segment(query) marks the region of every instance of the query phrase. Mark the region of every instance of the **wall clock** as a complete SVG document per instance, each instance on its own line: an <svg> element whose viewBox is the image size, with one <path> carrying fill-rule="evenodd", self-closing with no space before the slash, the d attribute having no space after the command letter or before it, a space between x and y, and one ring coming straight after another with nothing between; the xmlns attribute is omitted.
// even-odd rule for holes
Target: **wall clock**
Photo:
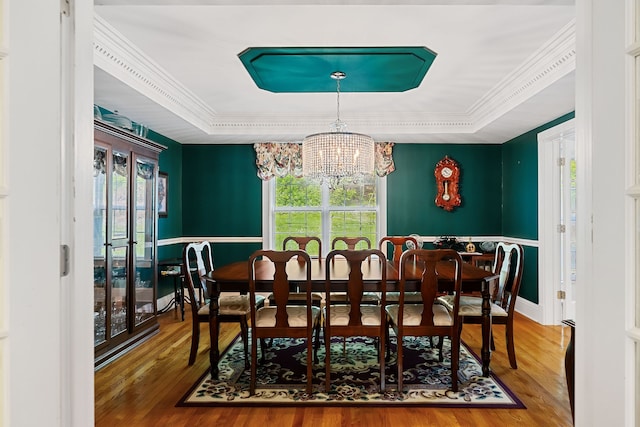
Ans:
<svg viewBox="0 0 640 427"><path fill-rule="evenodd" d="M460 169L456 161L446 156L438 162L435 167L434 174L436 179L437 189L437 194L435 200L435 205L448 211L452 211L454 207L461 206L461 197L459 193L459 187Z"/></svg>

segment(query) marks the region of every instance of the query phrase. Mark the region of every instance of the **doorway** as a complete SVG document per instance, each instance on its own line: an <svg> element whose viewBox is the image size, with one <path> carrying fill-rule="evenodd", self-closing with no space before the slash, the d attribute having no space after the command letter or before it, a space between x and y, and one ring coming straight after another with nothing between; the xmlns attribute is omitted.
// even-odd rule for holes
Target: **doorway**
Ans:
<svg viewBox="0 0 640 427"><path fill-rule="evenodd" d="M559 324L563 319L575 319L576 253L576 170L577 166L575 158L575 122L573 119L540 133L538 139L539 247L539 299L541 306L541 324Z"/></svg>

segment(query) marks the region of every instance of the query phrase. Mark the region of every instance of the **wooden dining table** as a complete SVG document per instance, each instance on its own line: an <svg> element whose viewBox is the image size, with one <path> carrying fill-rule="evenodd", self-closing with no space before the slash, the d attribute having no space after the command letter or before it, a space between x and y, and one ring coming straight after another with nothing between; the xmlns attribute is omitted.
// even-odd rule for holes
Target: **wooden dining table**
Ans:
<svg viewBox="0 0 640 427"><path fill-rule="evenodd" d="M218 344L218 322L216 318L218 311L218 297L221 292L229 291L247 293L249 284L249 269L247 261L239 261L217 268L209 273L203 278L208 282L207 290L210 300L210 358L212 378L217 378L218 374L219 349ZM482 346L481 355L483 376L489 376L491 353L490 347L491 327L490 292L499 277L491 272L462 262L462 292L480 292L482 296ZM374 260L363 263L364 290L368 292L378 291L382 268L379 262ZM267 260L257 260L255 266L256 289L270 290L269 283L273 280L274 264ZM336 292L345 291L348 278L348 265L345 260L336 259L332 268L331 285ZM287 274L294 291L306 291L299 287L304 284L306 279L306 270L304 264L292 259L287 265ZM439 289L443 292L451 290L453 284L454 268L453 263L444 261L437 264L436 269L439 277L438 282ZM325 292L325 266L324 259L312 259L311 279L313 292ZM392 262L387 261L387 292L399 291L399 272ZM421 271L418 264L407 270L406 291L416 290Z"/></svg>

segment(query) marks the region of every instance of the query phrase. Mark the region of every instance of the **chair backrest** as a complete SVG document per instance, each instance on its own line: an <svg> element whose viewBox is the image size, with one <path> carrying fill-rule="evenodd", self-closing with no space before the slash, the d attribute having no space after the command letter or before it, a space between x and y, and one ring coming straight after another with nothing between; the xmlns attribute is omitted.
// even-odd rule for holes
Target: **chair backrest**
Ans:
<svg viewBox="0 0 640 427"><path fill-rule="evenodd" d="M307 295L307 319L311 319L311 261L309 255L303 250L278 251L268 250L258 250L251 255L248 262L250 299L252 302L252 325L256 325L254 304L256 297L256 261L260 258L270 260L273 265L273 280L269 280L268 283L272 283L272 289L269 290L262 288L261 291L270 291L273 295L273 300L276 307L276 319L275 328L285 328L289 327L288 317L286 308L291 288L287 271L287 263L292 259L297 258L296 268L304 268L305 274L305 282L295 284L304 288ZM310 322L308 327L311 328Z"/></svg>
<svg viewBox="0 0 640 427"><path fill-rule="evenodd" d="M212 250L210 243L206 241L201 242L193 242L186 245L183 250L183 264L182 269L189 294L189 298L192 308L192 312L197 316L199 298L196 298L195 290L196 286L201 287L204 292L205 296L208 296L207 289L207 282L203 277L214 269Z"/></svg>
<svg viewBox="0 0 640 427"><path fill-rule="evenodd" d="M307 249L307 245L311 242L316 242L318 249L318 258L322 257L322 244L320 238L316 236L289 236L284 239L282 249L286 251L287 249L287 245L290 241L294 242L298 246L294 249L298 249L310 253Z"/></svg>
<svg viewBox="0 0 640 427"><path fill-rule="evenodd" d="M493 273L499 275L498 285L492 295L492 300L499 305L509 313L513 312L518 294L522 278L523 266L523 259L524 255L522 246L518 244L511 244L499 242L496 248L495 258L493 268Z"/></svg>
<svg viewBox="0 0 640 427"><path fill-rule="evenodd" d="M386 300L386 258L383 252L377 249L349 250L333 250L327 255L325 263L326 268L325 275L325 287L327 303L327 308L331 305L331 292L336 290L332 288L332 271L335 265L334 261L336 257L341 257L345 258L349 266L349 274L347 284L347 300L351 306L348 326L362 326L361 318L362 314L360 308L364 293L363 264L365 261L370 264L377 263L381 273L380 285L381 301L382 310L385 306ZM327 309L327 318L330 318L330 308ZM373 254L379 258L372 257Z"/></svg>
<svg viewBox="0 0 640 427"><path fill-rule="evenodd" d="M457 251L450 249L415 249L405 251L401 256L399 268L400 276L399 288L400 292L398 317L399 321L398 327L402 327L404 304L404 296L407 280L419 280L419 292L422 297L423 311L420 326L426 329L437 327L434 317L433 306L439 294L438 282L439 276L437 270L438 263L453 262L453 290L454 296L452 317L454 322L454 327L458 326L459 318L458 313L462 279L462 259Z"/></svg>
<svg viewBox="0 0 640 427"><path fill-rule="evenodd" d="M345 237L339 236L341 237L335 237L332 241L331 248L332 250L339 249L343 248L337 248L337 244L342 243L346 244L346 249L351 250L355 250L357 245L362 242L361 246L365 245L365 247L359 249L371 249L371 242L369 238L363 236L357 237Z"/></svg>
<svg viewBox="0 0 640 427"><path fill-rule="evenodd" d="M399 265L400 259L403 252L406 247L406 243L409 241L414 244L414 248L418 248L418 242L414 237L408 236L386 236L381 238L378 245L380 250L386 252L389 244L393 245L393 262L396 267L400 266Z"/></svg>

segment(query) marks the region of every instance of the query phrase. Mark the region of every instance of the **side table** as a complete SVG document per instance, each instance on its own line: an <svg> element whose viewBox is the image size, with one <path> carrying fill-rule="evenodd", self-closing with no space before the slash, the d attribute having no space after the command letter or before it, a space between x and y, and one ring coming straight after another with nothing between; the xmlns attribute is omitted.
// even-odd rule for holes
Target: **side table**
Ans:
<svg viewBox="0 0 640 427"><path fill-rule="evenodd" d="M185 312L184 303L183 278L181 260L173 259L171 260L163 260L158 262L159 271L161 276L169 277L173 277L175 310L176 310L180 307L182 321L184 321Z"/></svg>

